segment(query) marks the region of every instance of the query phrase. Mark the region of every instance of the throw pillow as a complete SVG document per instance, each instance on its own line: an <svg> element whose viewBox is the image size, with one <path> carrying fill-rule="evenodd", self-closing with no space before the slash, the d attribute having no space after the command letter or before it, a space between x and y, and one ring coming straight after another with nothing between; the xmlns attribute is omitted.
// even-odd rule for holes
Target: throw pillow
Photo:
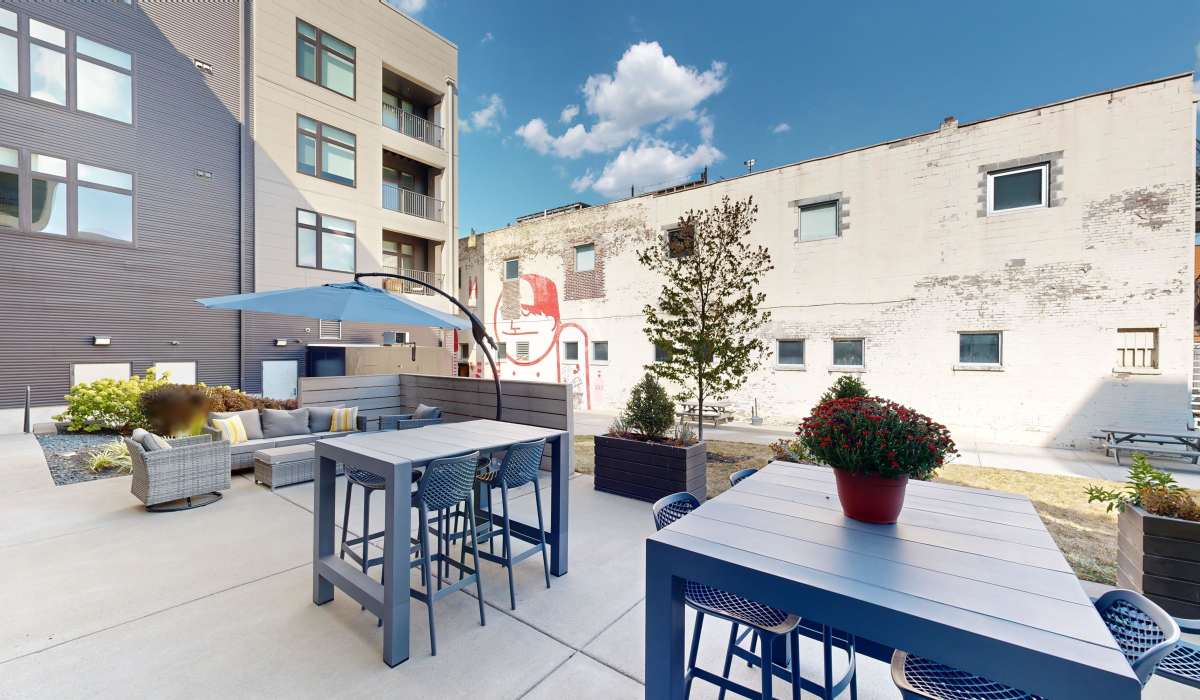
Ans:
<svg viewBox="0 0 1200 700"><path fill-rule="evenodd" d="M266 409L261 409L261 420L264 438L274 438L306 434L310 433L309 420L309 408L300 408L290 411L286 410Z"/></svg>
<svg viewBox="0 0 1200 700"><path fill-rule="evenodd" d="M421 403L417 407L412 416L412 418L417 420L426 419L432 419L440 417L441 413L441 408L433 407Z"/></svg>
<svg viewBox="0 0 1200 700"><path fill-rule="evenodd" d="M164 450L168 450L172 448L171 444L167 440L160 436L150 432L146 432L142 439L141 443L144 449L148 452Z"/></svg>
<svg viewBox="0 0 1200 700"><path fill-rule="evenodd" d="M248 441L247 432L240 415L233 415L227 418L219 418L211 420L213 427L219 431L223 440L227 441L232 445L240 444Z"/></svg>
<svg viewBox="0 0 1200 700"><path fill-rule="evenodd" d="M356 430L358 407L349 407L347 408L335 408L332 415L331 430L334 432L343 432Z"/></svg>
<svg viewBox="0 0 1200 700"><path fill-rule="evenodd" d="M259 411L255 409L248 410L233 412L216 412L208 414L211 422L215 419L225 419L236 415L240 417L248 440L255 440L264 438Z"/></svg>
<svg viewBox="0 0 1200 700"><path fill-rule="evenodd" d="M333 411L337 408L341 408L341 405L332 407L308 407L309 432L314 433L329 432L331 429Z"/></svg>

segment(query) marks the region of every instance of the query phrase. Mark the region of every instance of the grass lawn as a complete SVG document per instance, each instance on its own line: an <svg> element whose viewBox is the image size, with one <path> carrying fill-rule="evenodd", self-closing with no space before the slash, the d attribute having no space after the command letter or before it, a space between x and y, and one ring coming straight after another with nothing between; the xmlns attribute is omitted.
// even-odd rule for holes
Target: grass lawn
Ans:
<svg viewBox="0 0 1200 700"><path fill-rule="evenodd" d="M941 470L936 480L941 482L1022 494L1030 498L1043 521L1079 577L1087 580L1109 584L1115 584L1117 544L1115 513L1108 513L1102 505L1088 503L1084 490L1089 483L1102 483L1111 488L1118 484L1077 477L1050 475L1003 469L950 464ZM771 453L767 445L709 440L708 489L709 498L728 489L728 475L742 468L763 466L770 461ZM577 472L591 474L594 468L594 439L590 436L576 436L575 441L575 463Z"/></svg>

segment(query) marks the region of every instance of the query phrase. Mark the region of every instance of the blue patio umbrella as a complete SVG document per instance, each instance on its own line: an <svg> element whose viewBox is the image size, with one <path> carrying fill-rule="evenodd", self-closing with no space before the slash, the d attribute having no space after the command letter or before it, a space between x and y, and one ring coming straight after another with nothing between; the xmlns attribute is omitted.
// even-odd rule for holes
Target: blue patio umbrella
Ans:
<svg viewBox="0 0 1200 700"><path fill-rule="evenodd" d="M497 405L496 419L501 420L501 387L495 362L488 346L494 349L496 345L477 316L455 298L440 289L412 277L388 273L358 273L353 282L335 283L318 286L205 298L196 301L207 308L247 311L333 320L439 328L464 329L471 328L474 339L488 360L493 372ZM370 286L359 280L364 277L382 277L400 279L423 286L450 301L468 317L463 318L442 312L379 288Z"/></svg>

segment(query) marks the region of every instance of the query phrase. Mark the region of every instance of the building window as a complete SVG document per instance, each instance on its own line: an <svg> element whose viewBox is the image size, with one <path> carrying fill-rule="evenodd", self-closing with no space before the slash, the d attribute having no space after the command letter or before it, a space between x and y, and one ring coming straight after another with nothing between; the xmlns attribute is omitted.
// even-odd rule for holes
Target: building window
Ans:
<svg viewBox="0 0 1200 700"><path fill-rule="evenodd" d="M131 174L81 163L77 165L76 211L78 234L83 235L98 236L103 238L129 242L133 242L133 178Z"/></svg>
<svg viewBox="0 0 1200 700"><path fill-rule="evenodd" d="M987 184L988 214L994 214L1048 206L1048 181L1049 163L1043 163L1038 165L991 172L987 174Z"/></svg>
<svg viewBox="0 0 1200 700"><path fill-rule="evenodd" d="M355 186L356 172L356 138L354 134L344 131L302 115L297 116L297 168L299 172L351 186Z"/></svg>
<svg viewBox="0 0 1200 700"><path fill-rule="evenodd" d="M530 343L527 341L516 341L516 359L519 361L528 361L530 353Z"/></svg>
<svg viewBox="0 0 1200 700"><path fill-rule="evenodd" d="M119 381L128 380L131 376L131 364L127 363L80 363L71 365L71 386L92 382L103 379L110 379Z"/></svg>
<svg viewBox="0 0 1200 700"><path fill-rule="evenodd" d="M609 356L609 345L607 341L593 341L591 345L592 349L592 355L591 359L595 362L608 362Z"/></svg>
<svg viewBox="0 0 1200 700"><path fill-rule="evenodd" d="M297 213L297 266L340 272L354 272L356 268L355 221L321 214L298 208Z"/></svg>
<svg viewBox="0 0 1200 700"><path fill-rule="evenodd" d="M31 18L29 22L29 52L28 63L30 75L30 96L35 99L46 101L63 106L67 106L67 69L66 34L64 30Z"/></svg>
<svg viewBox="0 0 1200 700"><path fill-rule="evenodd" d="M1158 329L1150 328L1124 328L1118 330L1118 351L1116 368L1123 370L1147 370L1159 368L1158 347Z"/></svg>
<svg viewBox="0 0 1200 700"><path fill-rule="evenodd" d="M342 322L339 320L331 320L319 319L319 339L341 340L342 336Z"/></svg>
<svg viewBox="0 0 1200 700"><path fill-rule="evenodd" d="M19 38L17 14L9 10L0 8L0 90L16 93L19 92L19 71L18 50Z"/></svg>
<svg viewBox="0 0 1200 700"><path fill-rule="evenodd" d="M574 247L575 255L574 271L578 272L584 272L593 271L595 267L595 249L594 244L588 243Z"/></svg>
<svg viewBox="0 0 1200 700"><path fill-rule="evenodd" d="M75 63L76 109L126 123L132 123L132 58L129 54L80 36L75 36Z"/></svg>
<svg viewBox="0 0 1200 700"><path fill-rule="evenodd" d="M693 254L695 245L695 238L694 227L690 225L678 226L667 230L667 236L668 256L671 258L679 258L689 256Z"/></svg>
<svg viewBox="0 0 1200 700"><path fill-rule="evenodd" d="M58 235L68 235L67 193L68 186L67 173L67 160L34 153L30 155L31 185L31 208L30 231Z"/></svg>
<svg viewBox="0 0 1200 700"><path fill-rule="evenodd" d="M506 359L507 355L507 342L498 342L496 348L496 360L502 360Z"/></svg>
<svg viewBox="0 0 1200 700"><path fill-rule="evenodd" d="M864 339L858 338L854 339L833 339L833 367L859 368L864 367Z"/></svg>
<svg viewBox="0 0 1200 700"><path fill-rule="evenodd" d="M470 344L467 342L460 342L460 359L463 361L470 361Z"/></svg>
<svg viewBox="0 0 1200 700"><path fill-rule="evenodd" d="M504 260L504 279L510 281L519 279L519 260L514 258L515 259Z"/></svg>
<svg viewBox="0 0 1200 700"><path fill-rule="evenodd" d="M805 363L805 342L801 339L794 339L790 340L777 340L777 365L783 367L804 367Z"/></svg>
<svg viewBox="0 0 1200 700"><path fill-rule="evenodd" d="M19 204L20 161L18 150L4 147L0 147L0 227L16 229L20 227Z"/></svg>
<svg viewBox="0 0 1200 700"><path fill-rule="evenodd" d="M980 365L1001 365L1001 332L959 332L959 363L965 365L969 364Z"/></svg>
<svg viewBox="0 0 1200 700"><path fill-rule="evenodd" d="M563 341L563 356L565 361L577 362L579 359L579 343L576 341Z"/></svg>
<svg viewBox="0 0 1200 700"><path fill-rule="evenodd" d="M355 69L356 51L354 47L332 36L301 20L297 20L297 76L322 86L355 100Z"/></svg>
<svg viewBox="0 0 1200 700"><path fill-rule="evenodd" d="M134 186L132 174L39 153L28 153L28 173L22 173L21 162L22 152L18 149L0 147L0 227L18 229L36 233L92 239L132 242L134 238ZM21 202L23 192L28 192L28 212L22 211Z"/></svg>
<svg viewBox="0 0 1200 700"><path fill-rule="evenodd" d="M184 362L156 362L152 367L160 378L169 373L169 380L175 384L196 384L196 371L197 363L193 361L189 362Z"/></svg>
<svg viewBox="0 0 1200 700"><path fill-rule="evenodd" d="M839 237L839 206L837 200L799 206L799 240L804 241L824 240Z"/></svg>
<svg viewBox="0 0 1200 700"><path fill-rule="evenodd" d="M672 354L670 349L668 346L656 343L654 346L654 362L669 362Z"/></svg>

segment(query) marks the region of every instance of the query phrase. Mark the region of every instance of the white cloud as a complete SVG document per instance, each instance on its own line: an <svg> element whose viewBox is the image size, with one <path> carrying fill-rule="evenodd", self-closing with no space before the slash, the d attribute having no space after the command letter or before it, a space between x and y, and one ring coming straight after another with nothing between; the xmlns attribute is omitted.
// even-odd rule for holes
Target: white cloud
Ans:
<svg viewBox="0 0 1200 700"><path fill-rule="evenodd" d="M571 187L579 192L589 186L598 193L611 197L626 195L632 186L645 186L654 184L681 181L723 158L723 153L708 143L701 144L688 151L684 149L676 150L668 143L647 138L635 145L628 146L606 165L598 177L593 178L590 171L573 182Z"/></svg>
<svg viewBox="0 0 1200 700"><path fill-rule="evenodd" d="M485 33L481 39L480 43L485 44L489 43L494 40L494 35L490 31Z"/></svg>
<svg viewBox="0 0 1200 700"><path fill-rule="evenodd" d="M530 147L542 154L553 152L558 157L577 158L588 153L601 153L615 150L638 138L644 127L657 124L667 131L680 121L698 122L703 140L712 139L711 121L697 108L702 102L723 89L726 83L726 64L714 61L708 70L701 71L691 66L682 66L672 57L665 54L658 42L642 42L629 47L619 60L613 73L596 74L588 77L582 88L587 113L597 120L589 127L577 123L557 138L549 133L544 120L535 118L516 131Z"/></svg>
<svg viewBox="0 0 1200 700"><path fill-rule="evenodd" d="M411 15L415 15L421 12L427 6L427 0L387 0L388 4L401 11Z"/></svg>
<svg viewBox="0 0 1200 700"><path fill-rule="evenodd" d="M580 112L579 106L575 104L570 104L563 108L560 114L560 121L565 124L568 124L572 122Z"/></svg>
<svg viewBox="0 0 1200 700"><path fill-rule="evenodd" d="M773 134L780 134L789 132L791 128L789 124L785 122L781 122L774 126L771 130Z"/></svg>
<svg viewBox="0 0 1200 700"><path fill-rule="evenodd" d="M575 192L578 193L582 192L592 186L596 179L592 171L589 169L582 175L572 180L570 184L571 189Z"/></svg>
<svg viewBox="0 0 1200 700"><path fill-rule="evenodd" d="M482 95L480 100L484 103L483 107L471 113L466 120L460 121L459 129L464 132L490 130L499 131L499 119L505 115L506 111L503 100L498 94Z"/></svg>

